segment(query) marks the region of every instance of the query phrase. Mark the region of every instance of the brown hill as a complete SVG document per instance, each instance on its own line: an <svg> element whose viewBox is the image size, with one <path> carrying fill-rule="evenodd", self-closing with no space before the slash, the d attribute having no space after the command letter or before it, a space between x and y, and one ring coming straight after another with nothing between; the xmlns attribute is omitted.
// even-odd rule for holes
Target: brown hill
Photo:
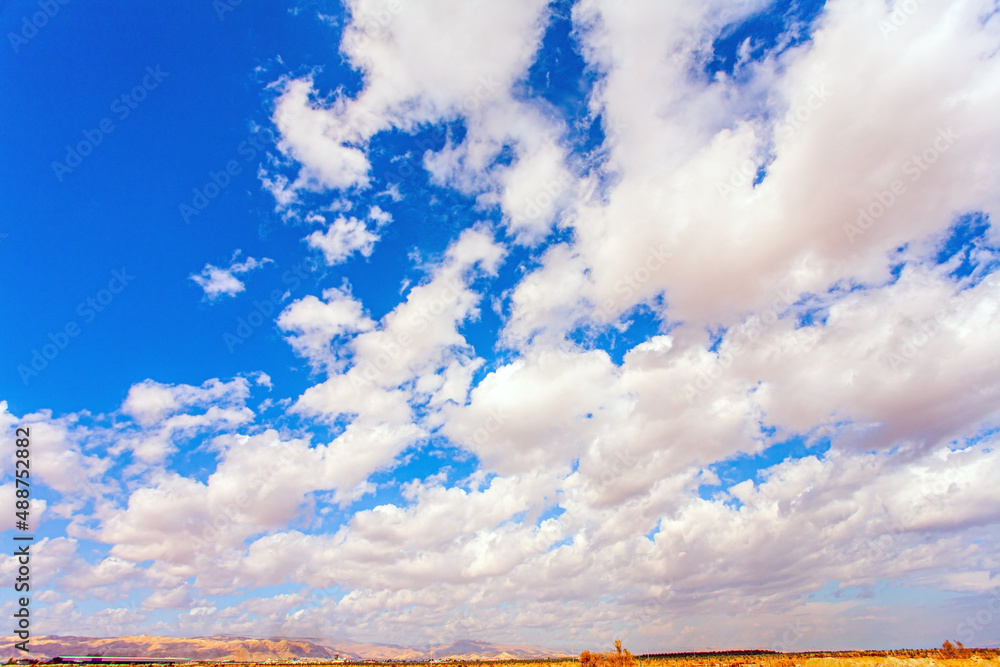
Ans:
<svg viewBox="0 0 1000 667"><path fill-rule="evenodd" d="M33 638L28 642L32 657L48 657L78 655L99 655L145 657L176 657L210 661L234 660L244 662L261 662L269 660L288 660L292 659L326 661L334 659L337 652L311 641L295 639L261 639L219 636L213 637L185 638L157 637L142 635L113 638L100 638L69 636L42 636ZM13 639L0 644L0 657L28 657L23 652L15 648ZM356 657L342 654L341 657Z"/></svg>
<svg viewBox="0 0 1000 667"><path fill-rule="evenodd" d="M503 645L470 640L463 640L441 645L405 646L390 644L365 644L344 639L330 640L315 639L257 638L226 636L183 638L161 637L147 635L106 638L51 635L35 637L29 641L30 655L17 650L12 639L0 642L0 659L25 657L46 658L75 655L96 655L142 657L175 657L209 661L263 662L292 660L325 662L340 658L350 660L413 660L450 659L471 660L502 659L526 659L568 656L566 653L525 645Z"/></svg>

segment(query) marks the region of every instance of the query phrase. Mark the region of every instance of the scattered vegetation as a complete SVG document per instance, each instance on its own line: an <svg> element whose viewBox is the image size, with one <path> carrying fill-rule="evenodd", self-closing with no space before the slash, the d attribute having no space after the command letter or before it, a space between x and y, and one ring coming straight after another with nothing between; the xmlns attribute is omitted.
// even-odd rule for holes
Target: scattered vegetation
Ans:
<svg viewBox="0 0 1000 667"><path fill-rule="evenodd" d="M883 651L808 651L796 653L778 653L771 651L689 653L683 656L662 654L635 656L642 661L642 667L1000 667L1000 649L971 649L949 642L950 646L943 646L938 649L906 649Z"/></svg>
<svg viewBox="0 0 1000 667"><path fill-rule="evenodd" d="M939 650L940 656L943 658L966 658L970 657L972 652L971 649L966 649L961 641L956 640L955 644L946 639Z"/></svg>
<svg viewBox="0 0 1000 667"><path fill-rule="evenodd" d="M737 650L710 652L665 653L634 655L623 647L621 640L616 640L614 651L600 652L583 651L578 658L511 659L477 661L461 660L412 661L389 660L342 661L335 664L321 660L303 659L262 663L223 661L190 661L173 667L273 667L280 665L290 667L455 667L1000 667L1000 649L967 648L959 641L945 641L939 649L906 649L883 651L808 651L796 653L784 653L767 650ZM20 659L10 658L6 664L30 664L34 665L57 664L55 660ZM154 665L131 664L126 667L165 667L161 664Z"/></svg>
<svg viewBox="0 0 1000 667"><path fill-rule="evenodd" d="M616 639L614 644L616 650L603 653L592 653L589 651L583 651L580 656L580 663L581 667L635 667L636 663L634 656L626 649L623 649L621 639Z"/></svg>

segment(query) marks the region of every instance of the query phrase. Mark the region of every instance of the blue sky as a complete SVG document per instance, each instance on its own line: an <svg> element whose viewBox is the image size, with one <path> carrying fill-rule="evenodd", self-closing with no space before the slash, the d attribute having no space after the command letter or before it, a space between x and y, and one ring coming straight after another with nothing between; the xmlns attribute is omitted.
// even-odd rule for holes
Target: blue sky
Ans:
<svg viewBox="0 0 1000 667"><path fill-rule="evenodd" d="M17 425L32 427L38 588L33 609L38 634L313 635L412 644L467 638L583 650L623 635L635 651L768 646L782 649L935 646L946 638L996 646L998 625L963 626L996 592L997 453L997 166L997 15L986 1L890 7L878 1L662 3L394 0L270 4L219 0L178 9L133 2L100 15L81 2L4 2L0 56L0 275L5 322L0 353L0 418L8 451ZM808 629L787 646L787 624ZM11 470L2 489L13 500Z"/></svg>

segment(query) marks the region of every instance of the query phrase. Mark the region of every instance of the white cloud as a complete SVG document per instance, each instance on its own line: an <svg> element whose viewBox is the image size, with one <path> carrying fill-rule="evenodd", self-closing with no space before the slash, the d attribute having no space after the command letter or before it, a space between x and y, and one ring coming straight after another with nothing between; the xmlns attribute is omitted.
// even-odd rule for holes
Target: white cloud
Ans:
<svg viewBox="0 0 1000 667"><path fill-rule="evenodd" d="M168 385L149 380L132 386L121 408L122 413L131 417L142 429L137 433L123 433L112 448L114 452L131 451L135 458L145 464L160 464L176 449L175 439L208 429L225 429L249 422L255 415L245 404L250 394L250 383L244 378L238 377L228 382L212 379L197 387L189 385ZM204 412L191 414L190 410L200 410Z"/></svg>
<svg viewBox="0 0 1000 667"><path fill-rule="evenodd" d="M370 207L368 217L375 222L378 227L382 227L390 223L393 218L391 214L383 210L379 206L375 205L375 206Z"/></svg>
<svg viewBox="0 0 1000 667"><path fill-rule="evenodd" d="M368 258L372 253L375 245L380 237L368 230L365 222L354 218L339 217L329 225L325 232L316 231L312 233L305 239L311 247L321 250L328 265L335 265L345 262L355 251Z"/></svg>
<svg viewBox="0 0 1000 667"><path fill-rule="evenodd" d="M477 305L481 297L469 289L467 283L477 274L494 274L504 253L486 228L467 229L449 247L442 262L434 268L430 282L412 288L404 301L384 317L378 327L358 334L344 345L352 354L352 366L343 373L334 375L328 380L307 390L298 400L296 408L309 414L322 415L331 418L337 415L360 411L360 407L374 400L373 406L382 404L381 396L396 395L399 386L422 376L435 373L456 359L464 359L468 345L458 328L462 323L478 314Z"/></svg>
<svg viewBox="0 0 1000 667"><path fill-rule="evenodd" d="M219 402L238 404L246 400L249 394L249 383L243 378L236 378L229 382L225 382L215 379L207 381L200 387L188 385L168 385L149 380L131 386L121 411L144 426L150 426L186 408L194 406L207 406L212 403Z"/></svg>
<svg viewBox="0 0 1000 667"><path fill-rule="evenodd" d="M250 257L241 262L236 261L242 252L238 249L234 254L228 268L220 268L208 263L199 274L192 274L189 278L203 289L207 299L214 300L223 296L233 296L245 290L245 284L235 276L244 274L273 261L267 258L260 260Z"/></svg>
<svg viewBox="0 0 1000 667"><path fill-rule="evenodd" d="M288 338L296 352L310 360L315 366L332 365L336 362L336 357L330 348L332 341L336 338L369 330L374 326L374 322L364 314L361 303L353 298L347 292L333 288L323 291L323 301L310 295L292 303L279 315L277 322L281 329L294 333Z"/></svg>
<svg viewBox="0 0 1000 667"><path fill-rule="evenodd" d="M367 184L368 161L362 150L345 142L362 140L362 136L352 133L338 117L309 99L313 92L311 78L284 81L282 93L276 104L273 120L282 137L277 147L303 165L295 181L289 184L284 180L275 184L277 193L279 204L290 203L296 189L310 190L349 187Z"/></svg>
<svg viewBox="0 0 1000 667"><path fill-rule="evenodd" d="M536 282L530 278L515 291L512 323L529 331L552 329L556 337L582 321L612 319L663 294L672 320L695 326L726 324L772 300L777 289L820 292L844 278L877 283L889 278L886 254L949 226L958 211L997 212L996 193L986 188L999 146L991 121L996 100L997 59L985 57L995 49L996 20L978 23L984 3L965 2L919 12L919 19L885 41L876 29L888 9L876 2L829 3L812 39L778 57L747 66L746 82L723 77L710 81L688 74L711 24L711 7L651 2L628 5L588 0L575 8L587 59L605 74L590 101L618 131L608 140L609 160L602 173L613 177L600 197L578 199L570 219L575 241L563 252L549 252L538 272L539 282L569 286L573 299L551 297L559 309L536 305L528 293ZM850 237L845 229L897 179L905 190L863 234ZM740 170L749 159L754 173L766 158L767 175L755 188ZM940 100L914 111L913 98ZM922 170L912 158L928 154ZM670 258L650 261L654 249ZM951 41L958 32L967 36L960 43ZM943 100L971 100L955 106Z"/></svg>
<svg viewBox="0 0 1000 667"><path fill-rule="evenodd" d="M353 0L348 7L351 17L340 48L365 79L364 89L353 99L338 94L320 102L312 78L281 81L282 92L272 117L282 136L279 148L301 165L297 178L291 182L280 174L264 178L281 208L293 204L298 190L344 189L367 186L370 164L364 152L366 142L376 133L394 127L411 130L419 124L454 118L459 115L475 116L494 105L509 102L511 87L530 63L541 39L547 3L541 0L497 4L481 0L462 2L454 0L420 0L391 7L380 0Z"/></svg>
<svg viewBox="0 0 1000 667"><path fill-rule="evenodd" d="M182 386L148 380L131 387L112 426L88 427L84 415L15 417L0 403L0 425L37 428L39 479L65 497L46 511L72 517L80 539L99 538L112 553L93 562L81 560L75 543L51 541L50 564L112 595L116 579L149 587L145 607L203 612L206 631L254 630L255 615L298 635L349 626L357 638L413 643L467 635L581 647L625 635L636 650L784 642L788 622L803 630L788 649L845 645L870 633L911 645L962 620L962 607L997 585L1000 280L987 270L959 280L932 253L958 214L979 210L996 219L999 16L982 0L924 5L896 32L879 31L889 7L878 1L836 0L827 3L810 40L757 62L745 56L734 75L702 76L725 11L739 21L764 3L581 0L574 8L575 37L599 74L588 103L604 123L606 163L578 158L572 168L561 121L513 90L535 57L548 3L418 0L393 3L355 0L341 47L364 86L355 96L320 98L311 79L285 80L273 116L296 176L264 175L283 208L295 205L301 193L348 189L347 198L369 184L368 142L378 132L463 117L466 133L461 142L421 157L434 183L495 206L512 248L484 223L465 230L423 268L425 278L376 315L347 286L303 296L288 304L276 320L291 346L322 378L287 401L281 425L255 423L245 378ZM370 257L382 226L401 223L369 204L363 219L342 217L306 238L334 267L357 253ZM469 341L487 286L515 256L521 272L508 291L493 295L502 324L491 358ZM199 597L289 583L313 590L339 586L339 600L295 593L218 609ZM423 479L378 477L412 457L459 448L474 470L437 469ZM178 442L210 434L216 467L195 475L166 465ZM121 498L88 487L82 493L77 477L102 479L113 462L90 452L104 441L106 451L134 461ZM929 610L874 595L878 583L970 596ZM239 285L199 275L218 295L243 284L236 277L256 259L217 270ZM398 498L351 506L383 485ZM266 375L246 376L279 395L282 383ZM567 232L549 246L541 245L553 228ZM507 164L494 163L504 145L513 155Z"/></svg>

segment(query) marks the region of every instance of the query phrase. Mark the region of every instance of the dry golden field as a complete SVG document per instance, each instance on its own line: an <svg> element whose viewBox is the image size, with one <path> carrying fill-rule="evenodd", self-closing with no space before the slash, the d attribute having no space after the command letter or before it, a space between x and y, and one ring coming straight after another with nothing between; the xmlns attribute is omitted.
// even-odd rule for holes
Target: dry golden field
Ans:
<svg viewBox="0 0 1000 667"><path fill-rule="evenodd" d="M1000 650L973 650L966 657L942 657L939 651L931 650L876 652L748 654L739 655L713 654L708 653L696 655L661 657L645 657L633 656L634 667L685 667L1000 667ZM383 663L395 667L415 667L419 665L438 665L445 664L451 667L475 667L491 664L499 664L505 667L582 667L579 659L557 660L495 660L479 662L413 663Z"/></svg>
<svg viewBox="0 0 1000 667"><path fill-rule="evenodd" d="M662 658L641 658L643 667L933 667L1000 667L1000 656L996 650L976 651L965 657L943 657L936 651L859 652L839 653L765 654L764 655L714 656L709 655Z"/></svg>
<svg viewBox="0 0 1000 667"><path fill-rule="evenodd" d="M830 652L732 655L704 653L695 655L642 657L633 656L634 666L651 667L1000 667L1000 651L992 649L970 651L968 655L961 657L943 657L939 651L928 650L875 652ZM465 661L409 662L377 662L386 667L416 667L420 666L477 667L484 665L502 665L506 667L581 667L581 660L570 659L536 660L493 660L477 662ZM209 667L233 667L233 663L201 663ZM372 663L335 663L339 665L373 664ZM274 663L260 663L262 667L273 667Z"/></svg>
<svg viewBox="0 0 1000 667"><path fill-rule="evenodd" d="M485 665L501 665L505 667L1000 667L1000 649L931 650L866 651L783 653L742 651L726 653L695 653L634 656L627 651L585 652L577 658L523 660L489 660L381 661L369 660L356 662L348 661L328 662L313 660L254 662L214 661L195 661L178 663L203 667L274 667L278 665L348 667L359 665L378 665L382 667L481 667ZM36 664L53 664L44 660Z"/></svg>

